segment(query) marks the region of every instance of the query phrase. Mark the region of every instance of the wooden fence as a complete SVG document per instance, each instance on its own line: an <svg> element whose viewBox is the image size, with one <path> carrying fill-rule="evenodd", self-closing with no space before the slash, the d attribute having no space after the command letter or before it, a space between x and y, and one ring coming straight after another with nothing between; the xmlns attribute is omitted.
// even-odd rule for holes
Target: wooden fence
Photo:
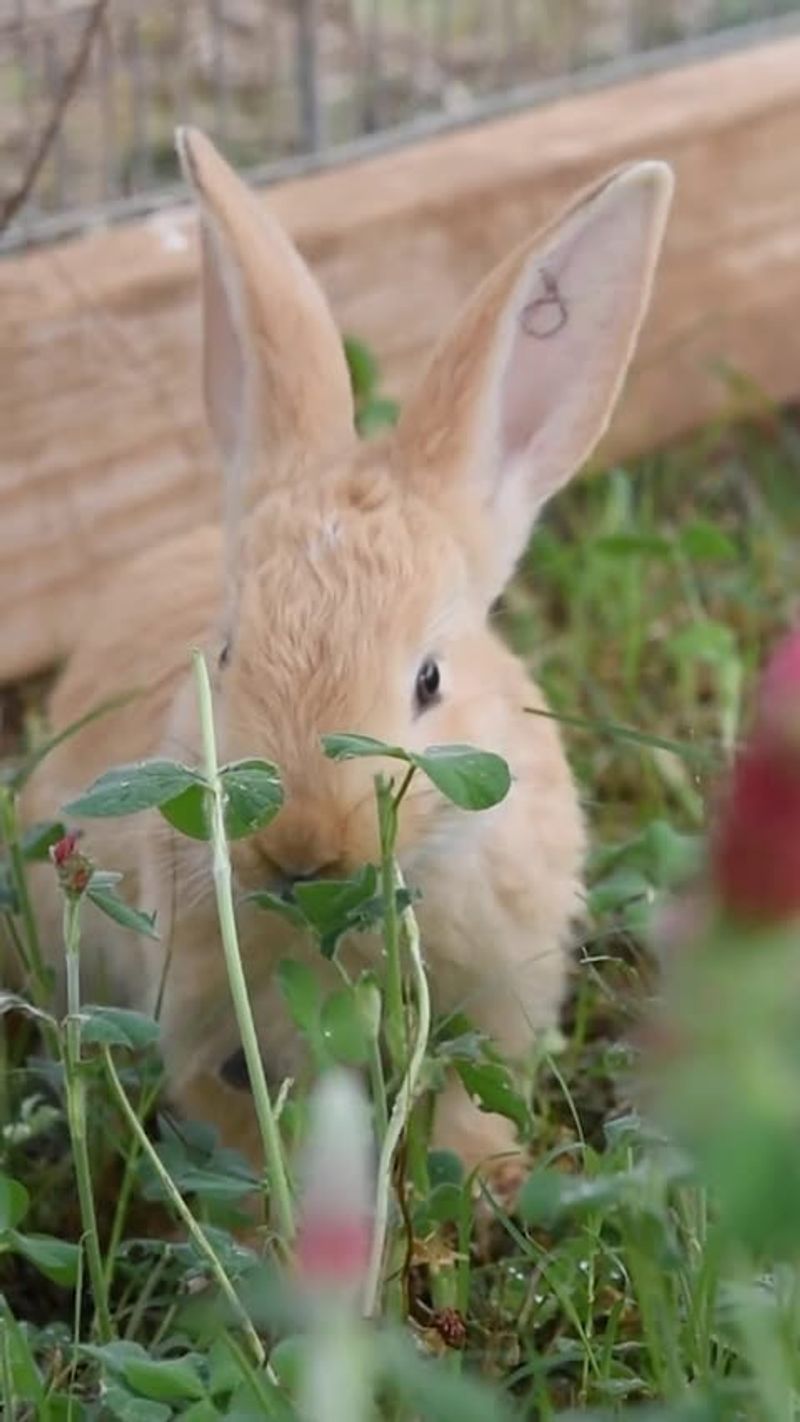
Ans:
<svg viewBox="0 0 800 1422"><path fill-rule="evenodd" d="M793 38L452 133L394 153L274 188L266 196L322 279L342 328L368 341L383 364L387 391L402 398L424 352L478 279L510 246L548 217L575 189L620 162L640 155L667 158L677 170L677 198L653 310L606 452L615 459L664 443L713 417L725 400L721 360L749 377L778 402L800 395L800 39ZM0 681L46 668L61 655L81 617L104 615L96 594L108 570L127 554L216 513L217 484L200 404L198 281L195 220L186 208L0 262Z"/></svg>

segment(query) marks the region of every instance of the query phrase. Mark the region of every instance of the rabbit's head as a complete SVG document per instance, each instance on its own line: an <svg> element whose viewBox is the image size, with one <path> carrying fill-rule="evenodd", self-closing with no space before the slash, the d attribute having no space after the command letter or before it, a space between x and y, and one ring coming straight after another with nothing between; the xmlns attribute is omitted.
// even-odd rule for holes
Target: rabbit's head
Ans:
<svg viewBox="0 0 800 1422"><path fill-rule="evenodd" d="M181 160L201 212L205 387L208 416L225 472L227 593L216 646L220 737L226 757L261 754L279 765L287 794L283 810L260 835L235 847L237 872L250 883L347 870L377 853L372 759L333 765L322 757L321 734L359 732L414 748L455 741L503 751L522 708L520 669L487 629L487 613L514 569L540 507L584 461L607 425L645 310L672 189L670 170L656 162L625 168L583 196L555 225L515 251L485 281L433 355L391 436L362 444L355 433L350 378L339 335L320 289L285 234L200 133L179 132ZM461 833L441 795L417 776L402 817L401 850L409 859L449 833ZM537 735L536 718L528 718L525 730Z"/></svg>

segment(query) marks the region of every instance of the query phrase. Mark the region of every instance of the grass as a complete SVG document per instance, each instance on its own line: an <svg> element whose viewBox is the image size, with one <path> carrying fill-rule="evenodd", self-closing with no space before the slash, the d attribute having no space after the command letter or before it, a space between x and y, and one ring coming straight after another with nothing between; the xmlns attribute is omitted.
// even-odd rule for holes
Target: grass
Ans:
<svg viewBox="0 0 800 1422"><path fill-rule="evenodd" d="M577 483L546 514L496 620L546 688L564 731L593 829L586 922L579 944L562 1046L546 1045L528 1123L537 1165L515 1216L473 1198L451 1158L420 1158L420 1122L400 1159L412 1188L391 1255L401 1270L383 1289L385 1312L440 1363L414 1390L416 1358L405 1356L385 1400L386 1417L490 1417L463 1380L480 1373L521 1417L546 1419L575 1410L603 1417L635 1403L664 1418L794 1418L800 1409L800 1278L793 1258L744 1248L718 1233L714 1199L647 1127L632 1104L637 1058L631 1031L657 980L646 945L654 900L694 866L708 800L740 733L754 670L775 636L797 613L796 551L800 534L800 421L751 405L748 421L722 423L684 446ZM0 1370L8 1416L138 1418L292 1416L288 1345L272 1349L270 1375L247 1352L247 1335L197 1306L213 1296L212 1274L178 1222L170 1191L180 1190L229 1280L243 1288L253 1262L232 1235L252 1178L203 1125L152 1113L159 1066L143 1020L84 1026L82 1082L88 1105L88 1147L112 1333L118 1341L105 1350L92 1326L93 1300L77 1241L85 1228L75 1196L67 1081L34 1041L24 1015L6 1022L0 1161ZM281 1332L264 1281L243 1297L268 1348ZM147 1128L133 1136L108 1081L109 1044L114 1044L114 1070ZM384 872L383 910L394 924L393 880ZM354 1019L344 1020L343 1055L353 1057ZM287 1103L280 1124L289 1130L303 1103ZM387 831L384 871L391 870L392 835Z"/></svg>

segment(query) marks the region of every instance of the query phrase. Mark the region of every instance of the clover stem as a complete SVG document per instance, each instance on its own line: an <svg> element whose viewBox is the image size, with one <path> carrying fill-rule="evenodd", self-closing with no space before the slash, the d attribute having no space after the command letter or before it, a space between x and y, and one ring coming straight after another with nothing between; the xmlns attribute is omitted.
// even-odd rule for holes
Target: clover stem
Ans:
<svg viewBox="0 0 800 1422"><path fill-rule="evenodd" d="M219 770L214 725L212 696L207 667L202 653L195 652L193 658L203 750L205 775L210 793L211 807L210 824L213 860L213 874L220 929L229 983L253 1096L256 1115L262 1140L271 1199L277 1216L277 1234L287 1246L295 1233L293 1207L279 1128L271 1100L261 1055L240 952L233 899L231 863L225 827L225 790Z"/></svg>
<svg viewBox="0 0 800 1422"><path fill-rule="evenodd" d="M67 1015L65 1026L63 1059L68 1122L71 1140L85 1250L94 1301L97 1331L102 1343L111 1341L113 1334L104 1269L101 1255L92 1187L87 1141L86 1086L81 1059L80 970L80 896L67 893L64 900L63 931L66 957Z"/></svg>
<svg viewBox="0 0 800 1422"><path fill-rule="evenodd" d="M385 992L386 1000L386 1038L393 1069L398 1075L403 1072L407 1061L407 1040L400 955L396 890L394 874L394 850L397 827L397 810L390 786L380 774L375 780L379 822L381 858L381 890L383 910L383 935L386 970Z"/></svg>
<svg viewBox="0 0 800 1422"><path fill-rule="evenodd" d="M373 1240L364 1291L364 1312L367 1317L373 1315L377 1305L386 1240L393 1159L417 1092L429 1036L431 1015L429 991L421 953L419 930L413 910L409 904L403 911L399 922L400 932L408 953L417 1009L416 1029L410 1059L394 1103L379 1158ZM392 861L393 896L405 887L400 867Z"/></svg>
<svg viewBox="0 0 800 1422"><path fill-rule="evenodd" d="M150 1140L128 1098L117 1073L110 1050L106 1045L103 1049L104 1066L115 1098L141 1150L146 1156L199 1253L206 1261L215 1280L238 1320L246 1339L255 1362L262 1367L266 1364L266 1353L259 1337L216 1253L183 1199Z"/></svg>

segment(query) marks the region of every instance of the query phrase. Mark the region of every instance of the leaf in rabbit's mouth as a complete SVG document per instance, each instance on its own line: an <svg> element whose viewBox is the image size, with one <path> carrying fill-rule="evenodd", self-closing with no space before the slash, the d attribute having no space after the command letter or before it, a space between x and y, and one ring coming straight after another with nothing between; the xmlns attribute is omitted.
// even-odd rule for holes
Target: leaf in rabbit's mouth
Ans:
<svg viewBox="0 0 800 1422"><path fill-rule="evenodd" d="M347 879L318 879L295 883L289 892L257 891L246 895L244 900L279 915L295 925L311 932L318 941L323 957L332 958L340 939L347 933L368 931L379 925L383 916L383 901L379 889L377 867L368 863ZM412 900L408 890L404 888L396 892L397 913L402 913Z"/></svg>

